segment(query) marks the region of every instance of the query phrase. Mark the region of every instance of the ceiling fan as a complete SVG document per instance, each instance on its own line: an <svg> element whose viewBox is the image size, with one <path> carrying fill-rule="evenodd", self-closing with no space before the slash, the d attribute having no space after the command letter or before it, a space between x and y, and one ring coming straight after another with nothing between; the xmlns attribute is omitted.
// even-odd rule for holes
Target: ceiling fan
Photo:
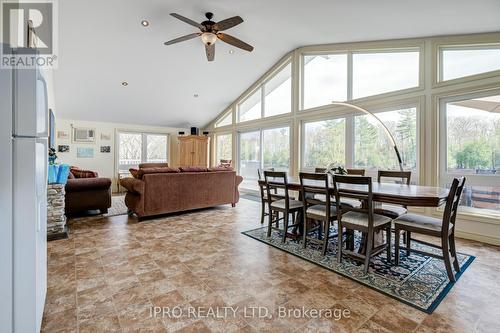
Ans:
<svg viewBox="0 0 500 333"><path fill-rule="evenodd" d="M221 32L237 25L243 22L243 20L240 16L236 16L217 22L212 21L213 13L207 12L205 15L208 20L198 23L190 19L176 13L171 13L170 15L182 21L200 29L200 32L197 32L190 34L165 42L164 45L168 45L192 39L197 37L201 37L201 39L205 45L206 54L208 61L213 61L215 57L215 42L219 39L229 44L250 52L253 50L254 47L230 35Z"/></svg>

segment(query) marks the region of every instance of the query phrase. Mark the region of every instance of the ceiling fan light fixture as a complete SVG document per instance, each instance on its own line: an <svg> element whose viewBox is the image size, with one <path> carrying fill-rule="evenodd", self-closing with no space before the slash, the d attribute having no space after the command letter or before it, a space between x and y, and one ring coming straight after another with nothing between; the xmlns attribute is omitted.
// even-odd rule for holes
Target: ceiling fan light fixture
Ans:
<svg viewBox="0 0 500 333"><path fill-rule="evenodd" d="M208 32L204 32L203 34L202 32L201 38L204 44L209 45L210 45L214 44L217 40L217 35L213 34L215 33Z"/></svg>

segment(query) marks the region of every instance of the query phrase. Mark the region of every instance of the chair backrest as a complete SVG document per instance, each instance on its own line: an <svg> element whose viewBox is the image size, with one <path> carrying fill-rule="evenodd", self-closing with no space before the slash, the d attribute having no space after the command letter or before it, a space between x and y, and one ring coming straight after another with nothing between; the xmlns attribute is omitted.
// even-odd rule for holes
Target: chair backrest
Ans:
<svg viewBox="0 0 500 333"><path fill-rule="evenodd" d="M373 213L374 209L373 204L372 181L371 177L344 175L334 175L333 178L335 196L337 207L342 208L337 210L338 214L337 218L340 220L343 213L350 211L362 212L368 214L369 228L373 228ZM345 197L359 200L364 203L359 207L352 207L347 205L341 206L341 198L345 198Z"/></svg>
<svg viewBox="0 0 500 333"><path fill-rule="evenodd" d="M451 223L451 228L455 228L456 217L461 196L465 183L466 179L464 176L459 178L455 178L453 181L449 191L443 216L442 229L443 235L447 235Z"/></svg>
<svg viewBox="0 0 500 333"><path fill-rule="evenodd" d="M273 171L269 171L265 170L264 172L265 188L266 186L267 195L269 199L269 204L271 203L272 199L276 194L279 190L282 190L285 201L285 207L288 211L289 207L289 197L288 184L286 172Z"/></svg>
<svg viewBox="0 0 500 333"><path fill-rule="evenodd" d="M304 205L305 208L310 207L309 206L321 204L322 205L326 205L326 217L330 216L330 208L332 204L331 199L330 187L329 180L329 175L325 173L308 173L300 172L299 175L301 187L301 192ZM314 197L319 194L325 197L324 201L320 200Z"/></svg>
<svg viewBox="0 0 500 333"><path fill-rule="evenodd" d="M394 178L395 182L400 182L396 180L398 179L407 185L410 185L411 177L411 171L401 171L383 170L379 170L377 179L380 183L382 178Z"/></svg>
<svg viewBox="0 0 500 333"><path fill-rule="evenodd" d="M314 172L317 173L326 173L326 168L316 167Z"/></svg>
<svg viewBox="0 0 500 333"><path fill-rule="evenodd" d="M258 176L258 180L264 180L264 171L266 170L270 171L274 171L274 168L270 168L266 169L257 169ZM259 183L259 186L261 198L262 200L264 197L265 192L266 194L266 189L265 185L263 185ZM275 193L277 193L276 191Z"/></svg>
<svg viewBox="0 0 500 333"><path fill-rule="evenodd" d="M348 175L353 175L364 176L365 174L365 169L346 169Z"/></svg>
<svg viewBox="0 0 500 333"><path fill-rule="evenodd" d="M272 168L259 169L261 168L257 169L258 177L259 180L263 180L264 178L264 171L276 171L274 170L276 169Z"/></svg>
<svg viewBox="0 0 500 333"><path fill-rule="evenodd" d="M232 160L230 159L220 159L219 164L220 166L231 167L232 163Z"/></svg>

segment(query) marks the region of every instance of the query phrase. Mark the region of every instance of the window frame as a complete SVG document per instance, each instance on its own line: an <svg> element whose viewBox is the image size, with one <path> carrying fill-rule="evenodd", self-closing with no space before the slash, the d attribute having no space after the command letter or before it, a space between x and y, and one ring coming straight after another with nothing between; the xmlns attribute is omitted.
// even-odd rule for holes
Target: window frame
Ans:
<svg viewBox="0 0 500 333"><path fill-rule="evenodd" d="M346 102L349 103L353 102L356 103L361 101L381 99L393 96L407 94L416 91L424 90L424 82L425 74L422 69L425 69L425 50L423 42L414 45L381 47L371 48L349 48L330 51L304 51L300 53L300 63L299 102L299 112L307 112L319 110L332 107L328 104L306 109L304 107L304 100L305 86L304 82L305 74L305 63L304 58L307 56L334 55L344 54L347 55L347 97ZM400 53L403 52L417 52L419 57L418 66L418 82L417 86L382 93L353 99L354 80L353 75L354 70L353 55L358 54L385 53Z"/></svg>
<svg viewBox="0 0 500 333"><path fill-rule="evenodd" d="M232 153L234 149L233 148L233 132L229 131L225 132L219 132L215 133L215 143L214 147L215 153L215 163L218 164L220 160L219 156L217 156L218 154L218 138L221 136L228 136L228 134L231 138L231 158L229 159L233 160ZM234 161L233 161L233 165L234 165Z"/></svg>
<svg viewBox="0 0 500 333"><path fill-rule="evenodd" d="M248 122L260 120L265 119L273 119L273 118L286 116L292 113L293 105L293 65L291 56L287 58L279 63L269 74L265 76L265 79L259 80L259 84L253 88L240 99L236 104L235 111L236 109L236 124L244 124ZM286 68L290 64L290 77L292 82L290 89L291 107L289 112L271 116L265 116L265 96L266 98L265 88L266 84L270 81L280 72ZM240 119L240 106L244 103L252 96L260 90L260 98L261 108L260 117L254 119L242 121Z"/></svg>
<svg viewBox="0 0 500 333"><path fill-rule="evenodd" d="M115 152L115 169L119 171L123 169L120 169L120 134L141 134L141 163L147 163L147 135L162 136L166 136L166 163L170 163L170 135L169 133L149 131L130 130L116 129Z"/></svg>
<svg viewBox="0 0 500 333"><path fill-rule="evenodd" d="M293 133L292 135L293 128L290 122L274 124L267 126L252 128L247 128L237 131L237 142L236 157L238 168L238 174L241 174L241 156L240 152L241 142L241 134L255 132L259 132L260 138L260 153L259 159L260 164L258 168L263 169L264 158L263 139L264 137L263 132L266 130L278 129L288 127L289 133L289 171L293 168L292 163L293 165L292 155L293 157ZM255 179L257 179L257 175L255 175Z"/></svg>
<svg viewBox="0 0 500 333"><path fill-rule="evenodd" d="M341 118L345 119L345 167L350 168L354 168L355 154L355 117L367 114L349 109L346 112L339 112L334 115L312 118L306 118L301 120L300 129L300 170L305 171L310 171L314 168L309 168L305 166L305 125L308 123L331 120ZM412 182L420 183L422 178L420 174L421 168L421 134L422 128L421 123L422 119L421 110L421 101L413 99L412 100L402 101L389 104L384 106L380 105L371 107L369 111L375 114L379 113L395 111L407 108L416 108L416 169L414 174L412 174ZM370 169L367 169L367 176L377 177ZM392 146L387 147L392 151Z"/></svg>
<svg viewBox="0 0 500 333"><path fill-rule="evenodd" d="M214 125L215 128L222 128L233 125L233 108L230 108L226 111L219 117L218 118ZM225 125L220 125L221 122L227 118L225 117L230 117L230 123Z"/></svg>
<svg viewBox="0 0 500 333"><path fill-rule="evenodd" d="M439 122L438 128L439 132L438 143L439 141L438 166L438 179L437 186L442 187L447 183L451 183L454 178L463 175L459 173L450 173L447 169L448 164L447 149L448 138L447 134L447 111L446 104L449 103L471 99L482 98L496 95L500 95L500 89L493 89L474 92L469 92L443 97L439 99L439 112L438 116ZM465 176L467 179L466 186L490 186L491 184L492 177L498 177L500 182L500 175L488 174L482 174L478 175L474 174L466 174ZM497 218L500 217L500 210L496 213L491 212L494 210L471 207L462 207L461 205L462 214L467 214L483 216L493 216Z"/></svg>
<svg viewBox="0 0 500 333"><path fill-rule="evenodd" d="M474 80L482 79L500 75L500 69L496 70L479 73L446 80L443 79L444 63L443 55L443 51L450 50L461 50L465 51L470 50L477 50L498 49L500 52L500 43L473 43L469 44L438 44L436 47L437 58L435 71L433 71L435 78L434 87L459 83Z"/></svg>

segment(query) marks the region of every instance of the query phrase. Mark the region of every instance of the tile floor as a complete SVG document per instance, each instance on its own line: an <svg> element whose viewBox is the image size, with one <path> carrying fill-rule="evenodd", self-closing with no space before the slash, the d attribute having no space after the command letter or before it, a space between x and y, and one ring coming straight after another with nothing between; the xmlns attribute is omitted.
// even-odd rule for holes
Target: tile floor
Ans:
<svg viewBox="0 0 500 333"><path fill-rule="evenodd" d="M500 306L500 248L465 240L458 240L458 250L478 257L472 264L432 315L428 315L343 277L240 234L240 232L259 226L259 203L244 199L234 208L227 206L140 222L126 215L82 220L70 224L71 235L69 239L50 242L48 246L48 289L42 332L309 332L500 332L498 310ZM322 319L299 315L301 309L324 309ZM207 311L218 307L219 311L226 309L228 316L223 319L212 313L194 313L193 309ZM177 309L163 315L151 316L154 307ZM263 315L268 311L273 317L258 318L259 306ZM299 316L281 316L286 311L293 311Z"/></svg>

